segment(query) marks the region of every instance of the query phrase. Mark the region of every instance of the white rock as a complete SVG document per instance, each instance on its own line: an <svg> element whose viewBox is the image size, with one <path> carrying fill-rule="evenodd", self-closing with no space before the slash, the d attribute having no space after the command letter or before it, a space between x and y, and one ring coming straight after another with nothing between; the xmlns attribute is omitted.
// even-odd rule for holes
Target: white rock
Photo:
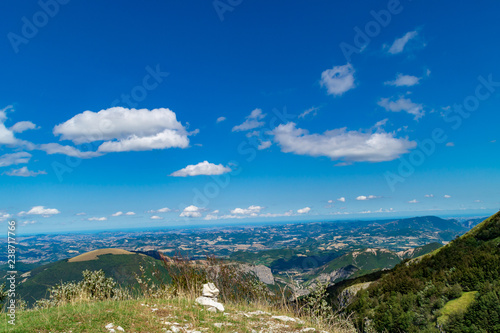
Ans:
<svg viewBox="0 0 500 333"><path fill-rule="evenodd" d="M113 328L114 326L114 324L112 323L110 323L106 325L105 328L108 329L108 330Z"/></svg>
<svg viewBox="0 0 500 333"><path fill-rule="evenodd" d="M219 291L213 283L206 283L208 284L204 284L203 287L202 296L211 298L215 298L219 295Z"/></svg>
<svg viewBox="0 0 500 333"><path fill-rule="evenodd" d="M292 322L296 322L296 319L286 316L272 316L273 319L275 319L285 322L291 321Z"/></svg>
<svg viewBox="0 0 500 333"><path fill-rule="evenodd" d="M314 328L305 328L300 331L302 332L314 332L317 330Z"/></svg>
<svg viewBox="0 0 500 333"><path fill-rule="evenodd" d="M214 307L218 310L222 312L224 311L224 307L222 303L217 302L211 298L205 297L201 296L203 297L197 297L195 301L200 304L204 306L210 307ZM207 310L211 311L210 308Z"/></svg>
<svg viewBox="0 0 500 333"><path fill-rule="evenodd" d="M120 326L119 325L116 329L119 331L120 331L124 332L125 330Z"/></svg>
<svg viewBox="0 0 500 333"><path fill-rule="evenodd" d="M177 333L181 331L179 327L173 326L171 326L170 329L173 333Z"/></svg>

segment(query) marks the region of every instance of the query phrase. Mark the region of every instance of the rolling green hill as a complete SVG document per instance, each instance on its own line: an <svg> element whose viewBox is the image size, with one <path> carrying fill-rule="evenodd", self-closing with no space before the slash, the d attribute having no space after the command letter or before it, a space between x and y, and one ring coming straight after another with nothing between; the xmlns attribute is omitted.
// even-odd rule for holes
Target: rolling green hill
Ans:
<svg viewBox="0 0 500 333"><path fill-rule="evenodd" d="M21 298L31 304L36 300L47 297L49 288L61 282L78 281L82 280L82 271L87 270L93 271L102 269L106 275L116 280L119 285L124 286L136 286L136 281L134 273L141 276L140 266L144 267L147 274L151 274L157 267L168 280L168 275L161 261L152 258L141 254L136 254L131 252L111 251L104 249L90 252L71 259L63 260L38 267L22 275L22 279L17 291Z"/></svg>
<svg viewBox="0 0 500 333"><path fill-rule="evenodd" d="M416 260L403 262L365 289L358 292L356 297L346 311L355 313L355 319L359 330L366 331L373 329L377 331L398 332L500 332L500 213L497 213L475 227L463 236L458 237L447 245Z"/></svg>
<svg viewBox="0 0 500 333"><path fill-rule="evenodd" d="M418 247L405 251L395 252L385 249L367 249L350 252L332 260L310 274L306 276L308 280L317 279L323 282L336 283L343 280L357 277L381 270L393 268L404 259L417 257L433 251L442 246L440 243L431 243L424 246Z"/></svg>

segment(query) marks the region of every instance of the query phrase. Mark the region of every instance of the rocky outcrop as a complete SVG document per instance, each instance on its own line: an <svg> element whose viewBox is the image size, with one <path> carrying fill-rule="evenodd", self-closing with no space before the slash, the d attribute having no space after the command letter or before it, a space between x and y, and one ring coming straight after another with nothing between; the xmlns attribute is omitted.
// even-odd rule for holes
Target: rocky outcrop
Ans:
<svg viewBox="0 0 500 333"><path fill-rule="evenodd" d="M317 279L320 283L324 283L331 284L336 282L337 281L343 280L347 279L358 270L358 268L352 265L348 265L348 266L337 269L330 273L323 273L318 276Z"/></svg>
<svg viewBox="0 0 500 333"><path fill-rule="evenodd" d="M275 284L275 280L271 270L269 267L262 265L251 265L244 264L240 266L242 267L241 268L245 273L251 272L256 275L257 278L262 282L269 285L273 285Z"/></svg>

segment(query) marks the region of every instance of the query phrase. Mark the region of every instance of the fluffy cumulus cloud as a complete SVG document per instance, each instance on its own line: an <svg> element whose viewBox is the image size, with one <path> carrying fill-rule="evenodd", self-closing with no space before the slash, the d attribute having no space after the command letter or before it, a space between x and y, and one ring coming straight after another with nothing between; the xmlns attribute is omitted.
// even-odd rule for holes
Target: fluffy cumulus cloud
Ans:
<svg viewBox="0 0 500 333"><path fill-rule="evenodd" d="M216 121L218 123L222 122L226 120L226 117L220 116L222 117L218 117Z"/></svg>
<svg viewBox="0 0 500 333"><path fill-rule="evenodd" d="M257 148L259 149L257 150L264 150L270 147L271 147L272 143L271 141L261 141Z"/></svg>
<svg viewBox="0 0 500 333"><path fill-rule="evenodd" d="M242 215L257 216L264 208L264 207L256 205L252 205L247 208L236 208L232 210L231 209L231 214L238 215Z"/></svg>
<svg viewBox="0 0 500 333"><path fill-rule="evenodd" d="M322 134L309 134L307 130L298 128L294 122L286 124L282 124L277 127L271 132L274 136L274 140L281 146L281 150L286 153L293 153L298 155L321 156L326 156L334 160L343 160L349 162L380 162L393 160L406 153L412 148L416 147L416 143L405 138L397 138L391 133L387 133L379 131L374 133L357 131L348 131L344 128L327 131Z"/></svg>
<svg viewBox="0 0 500 333"><path fill-rule="evenodd" d="M416 204L414 203L419 203L419 201L415 199L412 200L407 202L409 203Z"/></svg>
<svg viewBox="0 0 500 333"><path fill-rule="evenodd" d="M105 217L92 217L87 219L89 221L105 221L108 219Z"/></svg>
<svg viewBox="0 0 500 333"><path fill-rule="evenodd" d="M30 129L36 129L37 127L35 124L29 121L22 121L14 124L12 127L8 128L4 125L7 119L7 113L14 111L13 107L10 105L0 110L0 145L32 145L30 143L16 138L14 133L20 133Z"/></svg>
<svg viewBox="0 0 500 333"><path fill-rule="evenodd" d="M380 196L370 195L366 196L362 195L356 198L356 200L361 201L376 199L380 198Z"/></svg>
<svg viewBox="0 0 500 333"><path fill-rule="evenodd" d="M382 98L377 104L382 107L387 111L396 112L400 112L402 111L415 116L414 119L417 120L424 116L424 112L422 104L417 104L411 101L410 99L402 97L393 100L388 98Z"/></svg>
<svg viewBox="0 0 500 333"><path fill-rule="evenodd" d="M183 209L180 215L182 217L196 218L202 216L202 209L196 206L192 205L191 205Z"/></svg>
<svg viewBox="0 0 500 333"><path fill-rule="evenodd" d="M48 144L44 144L38 145L37 149L44 151L49 155L56 154L63 154L68 156L80 158L84 159L101 156L102 153L90 151L86 151L84 152L72 146L57 144L59 143L50 143Z"/></svg>
<svg viewBox="0 0 500 333"><path fill-rule="evenodd" d="M171 211L171 209L167 207L163 207L165 208L161 208L157 210L152 210L146 212L148 213L166 213Z"/></svg>
<svg viewBox="0 0 500 333"><path fill-rule="evenodd" d="M61 140L70 140L77 144L99 141L105 141L99 146L98 151L104 152L144 151L156 149L177 148L187 148L189 144L188 133L183 125L178 121L174 112L167 108L151 109L129 109L121 107L114 107L96 112L86 111L77 115L63 123L54 127L53 133L60 136Z"/></svg>
<svg viewBox="0 0 500 333"><path fill-rule="evenodd" d="M397 54L403 52L404 49L408 42L413 39L418 35L418 31L410 31L400 38L395 39L395 40L391 46L388 51L391 54Z"/></svg>
<svg viewBox="0 0 500 333"><path fill-rule="evenodd" d="M421 78L414 76L408 75L404 75L400 73L398 73L396 78L391 81L387 81L383 84L388 85L390 85L399 87L404 86L408 86L406 87L417 85L419 82Z"/></svg>
<svg viewBox="0 0 500 333"><path fill-rule="evenodd" d="M345 202L346 201L345 197L341 197L337 199L337 200L341 202Z"/></svg>
<svg viewBox="0 0 500 333"><path fill-rule="evenodd" d="M161 220L164 218L156 215L154 215L150 217L150 219L155 220Z"/></svg>
<svg viewBox="0 0 500 333"><path fill-rule="evenodd" d="M115 213L110 216L116 217L124 215L123 214L123 212L121 211L119 211Z"/></svg>
<svg viewBox="0 0 500 333"><path fill-rule="evenodd" d="M221 164L216 165L207 161L203 161L195 165L189 165L184 168L174 172L169 176L178 177L196 176L203 175L220 175L232 171L232 169Z"/></svg>
<svg viewBox="0 0 500 333"><path fill-rule="evenodd" d="M425 197L428 198L432 198L435 196L432 194L426 194Z"/></svg>
<svg viewBox="0 0 500 333"><path fill-rule="evenodd" d="M310 212L311 210L311 208L310 207L307 207L297 210L297 213L300 214L306 214Z"/></svg>
<svg viewBox="0 0 500 333"><path fill-rule="evenodd" d="M18 153L5 154L1 156L0 157L0 167L10 166L11 165L24 164L28 163L30 159L33 156L29 153L25 152L16 152Z"/></svg>
<svg viewBox="0 0 500 333"><path fill-rule="evenodd" d="M351 64L347 64L342 66L336 66L331 69L326 70L322 72L321 77L321 86L326 88L329 95L339 96L352 89L355 87L355 82L354 75L355 71Z"/></svg>
<svg viewBox="0 0 500 333"><path fill-rule="evenodd" d="M23 212L25 211L20 212L19 215L41 215L46 217L58 214L60 214L60 210L53 208L45 208L45 206L34 206L27 212Z"/></svg>
<svg viewBox="0 0 500 333"><path fill-rule="evenodd" d="M452 197L450 196L452 195L449 195L445 194L447 195L442 196L447 199Z"/></svg>
<svg viewBox="0 0 500 333"><path fill-rule="evenodd" d="M29 170L25 165L24 167L17 169L16 169L9 171L3 173L9 176L28 177L33 177L44 174L48 174L47 173L46 171L33 171Z"/></svg>
<svg viewBox="0 0 500 333"><path fill-rule="evenodd" d="M11 127L10 130L15 133L21 133L27 130L37 129L37 126L33 123L30 121L20 121L22 122L18 122Z"/></svg>
<svg viewBox="0 0 500 333"><path fill-rule="evenodd" d="M265 122L261 121L264 117L265 119L266 114L263 113L261 109L254 109L249 116L247 116L245 121L241 124L233 127L232 130L234 132L242 131L246 131L264 126Z"/></svg>
<svg viewBox="0 0 500 333"><path fill-rule="evenodd" d="M7 128L4 124L7 119L7 115L6 114L7 112L13 110L12 106L8 106L0 110L0 144L4 144L9 145L15 144L19 141L15 138L14 133L12 130Z"/></svg>

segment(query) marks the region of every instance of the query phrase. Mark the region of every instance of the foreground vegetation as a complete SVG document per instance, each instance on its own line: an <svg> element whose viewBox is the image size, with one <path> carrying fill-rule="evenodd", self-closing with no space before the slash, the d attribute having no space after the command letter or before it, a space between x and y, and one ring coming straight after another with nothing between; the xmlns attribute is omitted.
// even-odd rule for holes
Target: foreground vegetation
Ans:
<svg viewBox="0 0 500 333"><path fill-rule="evenodd" d="M194 263L182 258L164 259L164 267L168 272L169 282L165 283L162 279L155 280L142 268L142 275L136 275L138 288L120 287L113 278L107 277L103 271L83 271L83 279L79 282L65 282L52 287L48 298L37 301L31 309L26 308L26 303L18 301L15 329L8 324L9 317L5 315L0 331L33 332L96 332L110 330L130 332L198 332L202 331L217 332L237 331L242 332L304 332L318 330L329 332L356 332L350 321L336 314L324 299L325 288L321 287L316 289L299 303L289 301L292 291L277 287L275 291L270 290L254 276L239 269L237 265L225 263L214 258L209 258L203 263ZM213 281L221 292L219 300L225 304L225 312L213 313L195 302L195 298L201 295L202 284Z"/></svg>

